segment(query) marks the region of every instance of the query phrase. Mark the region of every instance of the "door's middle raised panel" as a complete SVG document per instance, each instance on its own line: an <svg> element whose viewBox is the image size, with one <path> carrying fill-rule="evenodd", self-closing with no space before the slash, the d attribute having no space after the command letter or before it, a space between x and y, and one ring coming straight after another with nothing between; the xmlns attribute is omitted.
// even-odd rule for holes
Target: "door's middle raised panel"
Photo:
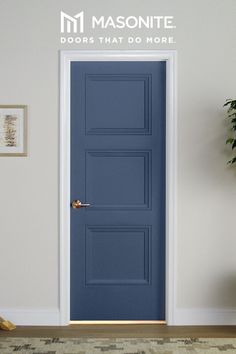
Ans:
<svg viewBox="0 0 236 354"><path fill-rule="evenodd" d="M85 178L86 184L86 199L90 202L92 206L91 210L95 208L104 209L104 208L121 210L119 209L149 209L151 200L150 195L150 187L151 152L148 150L143 151L123 150L119 151L95 150L95 151L86 151L86 174Z"/></svg>

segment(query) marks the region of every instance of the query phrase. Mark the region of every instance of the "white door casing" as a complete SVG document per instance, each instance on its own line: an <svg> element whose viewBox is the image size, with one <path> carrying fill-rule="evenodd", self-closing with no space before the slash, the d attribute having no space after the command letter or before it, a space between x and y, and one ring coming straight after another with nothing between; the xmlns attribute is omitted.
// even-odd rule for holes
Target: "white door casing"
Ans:
<svg viewBox="0 0 236 354"><path fill-rule="evenodd" d="M166 158L166 272L165 276L166 282L166 320L168 325L175 325L174 315L176 307L176 240L177 234L176 229L176 194L177 172L177 120L176 87L176 78L177 56L176 51L161 51L61 51L60 56L60 211L60 254L59 287L60 325L68 325L70 321L70 63L73 61L166 61Z"/></svg>

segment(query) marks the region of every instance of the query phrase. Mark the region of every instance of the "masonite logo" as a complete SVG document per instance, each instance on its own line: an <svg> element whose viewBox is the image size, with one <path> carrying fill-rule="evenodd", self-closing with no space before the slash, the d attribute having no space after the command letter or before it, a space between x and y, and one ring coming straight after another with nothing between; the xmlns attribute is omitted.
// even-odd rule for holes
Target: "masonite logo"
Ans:
<svg viewBox="0 0 236 354"><path fill-rule="evenodd" d="M84 10L72 16L65 12L61 11L60 16L61 33L63 34L60 39L62 44L66 43L70 44L74 43L81 44L92 44L96 42L108 44L121 44L126 40L128 44L134 43L139 44L145 41L148 45L149 43L158 44L171 44L176 43L173 36L164 36L160 35L148 36L145 38L139 37L133 32L135 36L129 37L123 37L120 31L118 36L111 36L108 32L108 37L105 32L105 37L100 35L87 37L82 35L85 29L85 19ZM132 16L134 15L126 16L93 16L88 17L86 26L90 26L91 31L98 29L103 30L120 30L124 29L135 30L145 29L160 30L171 30L176 28L173 16L154 15L150 16Z"/></svg>
<svg viewBox="0 0 236 354"><path fill-rule="evenodd" d="M147 17L139 16L127 16L129 17L119 16L115 17L109 16L107 17L103 16L97 17L92 15L91 22L91 26L94 30L97 27L104 29L110 28L117 29L122 29L127 28L132 29L136 28L161 29L161 28L168 29L172 29L177 27L173 23L173 16L145 16ZM84 32L84 11L80 12L72 17L61 10L61 32L63 33L67 32L68 33L78 33L78 21L79 23L79 32L82 33Z"/></svg>
<svg viewBox="0 0 236 354"><path fill-rule="evenodd" d="M72 33L77 33L78 31L78 21L79 23L79 32L82 33L84 32L84 13L83 11L79 13L74 16L73 17L69 15L62 11L61 12L61 33L65 33L65 32L69 33L74 32Z"/></svg>

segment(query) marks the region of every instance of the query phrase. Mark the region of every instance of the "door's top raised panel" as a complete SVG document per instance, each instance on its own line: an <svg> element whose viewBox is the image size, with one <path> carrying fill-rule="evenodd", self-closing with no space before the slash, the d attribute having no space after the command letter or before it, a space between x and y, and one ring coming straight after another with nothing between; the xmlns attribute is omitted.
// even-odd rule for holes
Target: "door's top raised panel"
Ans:
<svg viewBox="0 0 236 354"><path fill-rule="evenodd" d="M87 74L85 77L85 85L86 89L85 98L85 106L86 134L90 135L123 134L129 134L133 135L140 134L151 134L151 75L145 74L132 74L120 75L107 74L95 75Z"/></svg>

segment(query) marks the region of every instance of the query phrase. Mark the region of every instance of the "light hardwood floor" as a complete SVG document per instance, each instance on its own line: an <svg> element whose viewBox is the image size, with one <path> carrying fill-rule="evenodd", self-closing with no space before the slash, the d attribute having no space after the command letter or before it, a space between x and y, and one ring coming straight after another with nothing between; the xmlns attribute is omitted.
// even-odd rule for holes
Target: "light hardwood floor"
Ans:
<svg viewBox="0 0 236 354"><path fill-rule="evenodd" d="M63 327L41 326L19 326L14 330L10 332L0 331L0 337L74 337L97 338L101 337L134 338L141 338L176 337L200 337L219 338L236 337L236 326L171 326L151 324L145 325L140 324L136 325L93 325L72 325Z"/></svg>

